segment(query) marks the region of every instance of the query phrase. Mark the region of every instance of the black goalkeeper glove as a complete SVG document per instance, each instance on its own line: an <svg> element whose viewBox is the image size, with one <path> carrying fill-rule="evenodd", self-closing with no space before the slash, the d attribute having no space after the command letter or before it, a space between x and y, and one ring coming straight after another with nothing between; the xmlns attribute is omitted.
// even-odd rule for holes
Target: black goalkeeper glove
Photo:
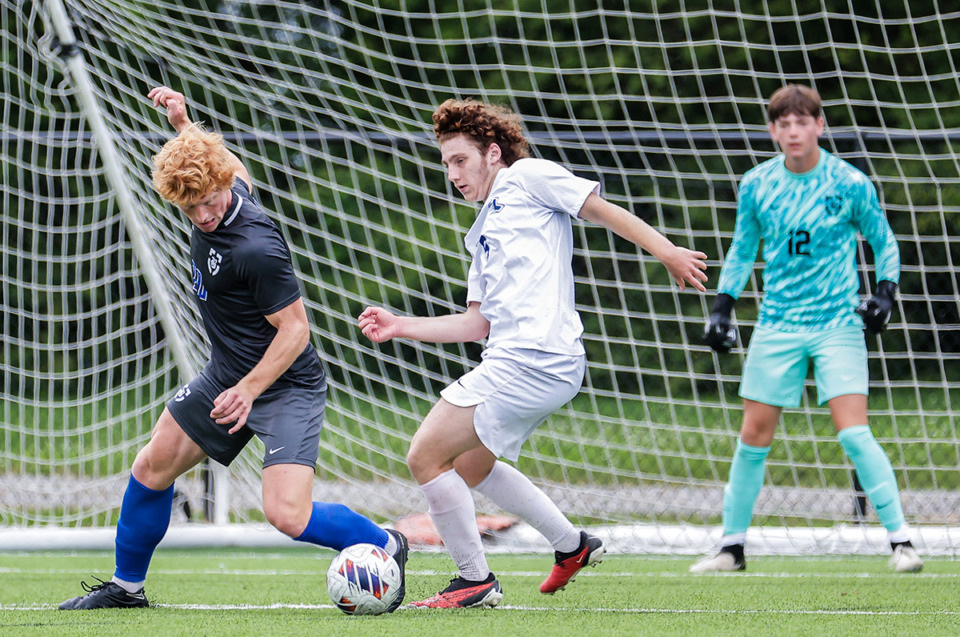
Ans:
<svg viewBox="0 0 960 637"><path fill-rule="evenodd" d="M735 300L732 296L722 293L717 295L707 322L703 336L704 342L718 353L726 353L737 344L736 331L732 324L730 316Z"/></svg>
<svg viewBox="0 0 960 637"><path fill-rule="evenodd" d="M872 297L860 303L855 312L862 317L866 329L875 334L882 332L886 327L890 319L898 286L891 281L883 280L878 282L876 291Z"/></svg>

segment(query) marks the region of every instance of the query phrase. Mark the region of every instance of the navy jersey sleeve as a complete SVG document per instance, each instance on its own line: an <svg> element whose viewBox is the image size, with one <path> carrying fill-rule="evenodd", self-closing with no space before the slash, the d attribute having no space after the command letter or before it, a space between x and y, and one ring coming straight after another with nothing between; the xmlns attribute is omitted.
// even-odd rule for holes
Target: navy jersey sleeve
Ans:
<svg viewBox="0 0 960 637"><path fill-rule="evenodd" d="M265 316L281 310L302 296L287 246L278 231L274 231L245 246L238 270L240 277L245 280L259 308Z"/></svg>

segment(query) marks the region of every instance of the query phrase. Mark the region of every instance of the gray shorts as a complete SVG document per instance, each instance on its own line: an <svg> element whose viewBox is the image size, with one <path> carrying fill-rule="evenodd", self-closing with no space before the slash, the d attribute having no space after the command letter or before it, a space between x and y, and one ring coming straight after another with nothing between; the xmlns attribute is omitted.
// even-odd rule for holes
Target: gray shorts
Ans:
<svg viewBox="0 0 960 637"><path fill-rule="evenodd" d="M263 467L275 464L298 464L316 467L319 451L319 436L322 428L325 408L326 380L313 387L290 387L272 388L255 400L244 427L232 435L227 432L233 424L220 425L209 415L215 398L227 388L215 382L204 372L183 386L167 404L170 413L185 432L211 458L224 465L229 465L256 433L265 445Z"/></svg>

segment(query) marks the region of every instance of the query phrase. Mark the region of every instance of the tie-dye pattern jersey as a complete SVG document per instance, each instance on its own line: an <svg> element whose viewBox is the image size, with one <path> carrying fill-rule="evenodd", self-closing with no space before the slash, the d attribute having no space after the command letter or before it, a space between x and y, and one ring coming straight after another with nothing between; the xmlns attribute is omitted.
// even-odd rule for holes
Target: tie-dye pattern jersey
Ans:
<svg viewBox="0 0 960 637"><path fill-rule="evenodd" d="M735 235L722 267L717 291L738 298L747 283L755 262L759 243L763 242L762 257L765 264L762 276L763 297L758 324L784 331L809 331L863 323L854 311L858 303L857 232L862 233L875 254L876 280L899 282L900 260L894 235L880 206L875 188L866 175L848 163L820 148L820 159L813 170L800 174L791 172L785 167L782 153L745 173L739 188Z"/></svg>

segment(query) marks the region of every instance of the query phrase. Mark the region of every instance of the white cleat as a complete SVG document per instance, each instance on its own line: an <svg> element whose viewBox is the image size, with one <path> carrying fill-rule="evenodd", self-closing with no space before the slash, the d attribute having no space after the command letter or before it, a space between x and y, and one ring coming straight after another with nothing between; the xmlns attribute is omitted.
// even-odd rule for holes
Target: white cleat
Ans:
<svg viewBox="0 0 960 637"><path fill-rule="evenodd" d="M904 545L898 545L893 549L893 554L889 561L890 566L897 572L919 572L923 566L923 562L916 551L912 546Z"/></svg>
<svg viewBox="0 0 960 637"><path fill-rule="evenodd" d="M689 572L694 573L725 572L733 572L745 570L745 561L742 560L738 561L735 555L727 551L720 551L717 554L703 558L694 564L689 568Z"/></svg>

